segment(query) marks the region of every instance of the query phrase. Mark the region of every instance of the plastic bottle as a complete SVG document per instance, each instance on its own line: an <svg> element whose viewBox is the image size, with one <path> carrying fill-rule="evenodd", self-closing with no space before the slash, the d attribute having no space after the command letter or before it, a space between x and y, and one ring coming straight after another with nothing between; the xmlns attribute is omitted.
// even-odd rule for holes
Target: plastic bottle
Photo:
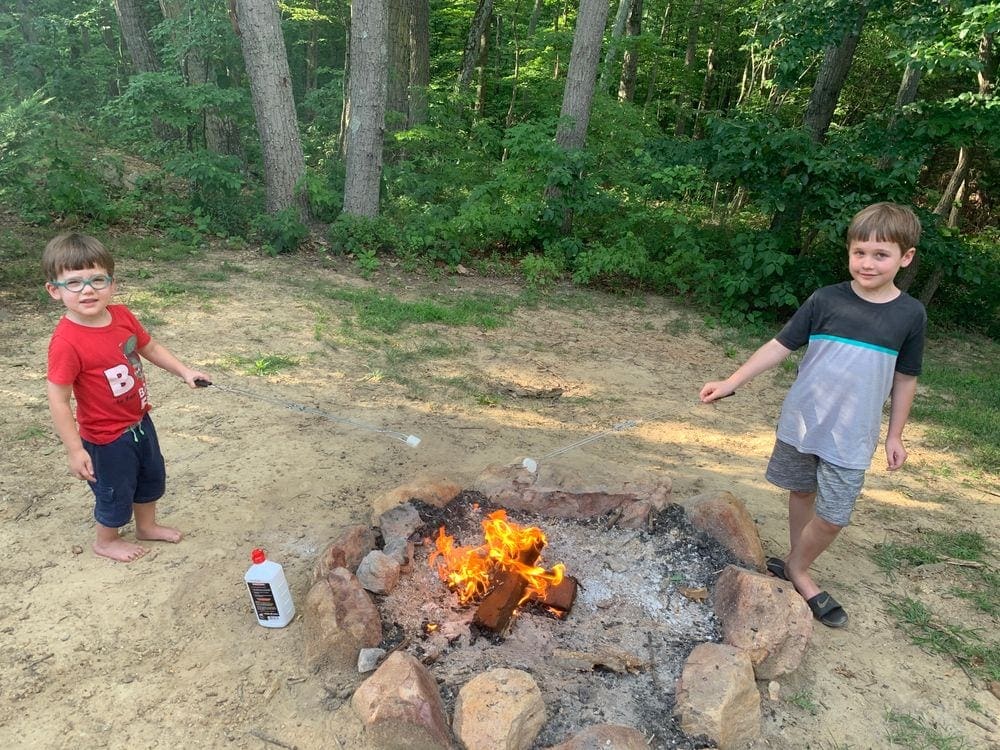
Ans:
<svg viewBox="0 0 1000 750"><path fill-rule="evenodd" d="M286 626L295 615L295 609L287 582L281 565L267 559L264 550L258 548L252 551L251 558L253 563L247 571L244 577L258 622L265 627L277 628Z"/></svg>

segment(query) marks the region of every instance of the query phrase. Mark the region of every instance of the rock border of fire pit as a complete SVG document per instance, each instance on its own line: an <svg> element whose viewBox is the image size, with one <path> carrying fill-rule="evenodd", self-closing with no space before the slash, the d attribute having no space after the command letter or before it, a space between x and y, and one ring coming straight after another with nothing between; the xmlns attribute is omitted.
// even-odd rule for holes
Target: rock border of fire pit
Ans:
<svg viewBox="0 0 1000 750"><path fill-rule="evenodd" d="M354 692L350 701L368 736L379 748L454 749L456 741L467 750L529 750L545 723L545 704L531 675L520 670L495 669L482 672L460 688L450 724L436 682L427 667L399 646L388 653L374 647L383 642L382 624L369 592L385 593L413 563L413 544L409 537L424 524L412 501L443 509L464 490L445 477L431 477L400 486L374 499L372 525L347 527L316 559L313 583L303 609L306 663L313 670L337 673L346 678L372 672ZM756 527L742 500L727 491L699 495L679 502L690 524L722 545L747 567L728 565L716 580L712 607L722 631L722 643L703 642L689 654L676 685L674 715L685 735L706 738L722 750L741 747L761 734L761 696L757 681L769 681L768 694L773 700L777 678L798 668L814 629L808 606L787 581L764 575L764 553ZM593 485L558 467L545 467L535 475L518 467L490 466L474 481L472 488L500 507L531 512L543 506L547 515L568 518L606 517L623 528L642 528L672 501L670 482L647 483L623 480L614 487ZM591 725L551 750L581 750L597 741L625 750L646 748L646 738L638 727ZM378 529L383 542L380 550L373 527Z"/></svg>

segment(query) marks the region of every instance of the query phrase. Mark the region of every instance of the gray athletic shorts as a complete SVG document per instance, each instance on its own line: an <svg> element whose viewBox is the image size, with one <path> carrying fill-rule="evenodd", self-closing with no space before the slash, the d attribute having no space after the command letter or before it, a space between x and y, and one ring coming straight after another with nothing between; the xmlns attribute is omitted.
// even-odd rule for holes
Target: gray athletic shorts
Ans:
<svg viewBox="0 0 1000 750"><path fill-rule="evenodd" d="M777 439L765 475L768 481L783 489L799 492L816 492L815 512L822 519L832 524L843 527L848 525L857 499L863 487L865 475L865 470L844 468L830 463L815 455L800 452L792 446Z"/></svg>

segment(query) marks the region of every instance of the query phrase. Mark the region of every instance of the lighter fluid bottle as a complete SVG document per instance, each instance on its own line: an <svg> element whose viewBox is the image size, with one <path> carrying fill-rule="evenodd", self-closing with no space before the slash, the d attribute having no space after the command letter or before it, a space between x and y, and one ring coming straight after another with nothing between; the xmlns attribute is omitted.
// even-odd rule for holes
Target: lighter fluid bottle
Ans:
<svg viewBox="0 0 1000 750"><path fill-rule="evenodd" d="M252 564L244 577L259 625L274 628L283 627L291 621L295 613L290 591L281 565L267 559L263 549L253 549L251 556Z"/></svg>

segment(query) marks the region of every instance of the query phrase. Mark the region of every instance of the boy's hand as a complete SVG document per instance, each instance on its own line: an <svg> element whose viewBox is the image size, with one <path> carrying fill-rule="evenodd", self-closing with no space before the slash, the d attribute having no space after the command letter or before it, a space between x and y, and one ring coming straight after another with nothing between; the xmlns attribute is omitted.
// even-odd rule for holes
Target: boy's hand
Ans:
<svg viewBox="0 0 1000 750"><path fill-rule="evenodd" d="M907 452L900 439L894 438L887 438L885 446L887 461L887 467L889 471L894 471L900 468L905 462L908 456Z"/></svg>
<svg viewBox="0 0 1000 750"><path fill-rule="evenodd" d="M712 381L704 385L699 394L700 399L704 403L709 403L731 395L735 392L735 388L726 381Z"/></svg>
<svg viewBox="0 0 1000 750"><path fill-rule="evenodd" d="M77 478L91 482L95 482L96 478L93 471L93 467L90 455L85 449L81 448L69 453L69 465L72 475Z"/></svg>
<svg viewBox="0 0 1000 750"><path fill-rule="evenodd" d="M204 381L211 382L212 378L208 375L202 372L194 370L188 370L183 373L183 378L186 384L191 388L198 388L199 386L196 381Z"/></svg>

